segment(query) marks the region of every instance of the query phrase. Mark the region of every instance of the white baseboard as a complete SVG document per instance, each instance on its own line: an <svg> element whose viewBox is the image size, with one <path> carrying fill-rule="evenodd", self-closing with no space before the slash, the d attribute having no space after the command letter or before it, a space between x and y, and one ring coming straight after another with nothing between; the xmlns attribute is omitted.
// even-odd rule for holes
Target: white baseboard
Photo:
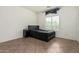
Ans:
<svg viewBox="0 0 79 59"><path fill-rule="evenodd" d="M79 43L79 40L76 41Z"/></svg>
<svg viewBox="0 0 79 59"><path fill-rule="evenodd" d="M9 38L8 39L0 40L0 44L1 43L13 40L20 38L23 38L20 36L17 37Z"/></svg>
<svg viewBox="0 0 79 59"><path fill-rule="evenodd" d="M71 40L73 40L75 39L70 39L61 37L57 37L60 38ZM79 44L79 40L77 39L74 41L77 41Z"/></svg>

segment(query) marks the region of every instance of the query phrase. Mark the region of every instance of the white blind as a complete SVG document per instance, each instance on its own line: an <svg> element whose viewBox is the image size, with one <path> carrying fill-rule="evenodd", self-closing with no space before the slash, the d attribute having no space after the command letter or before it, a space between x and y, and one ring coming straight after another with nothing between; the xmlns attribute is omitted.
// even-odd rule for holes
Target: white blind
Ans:
<svg viewBox="0 0 79 59"><path fill-rule="evenodd" d="M57 16L47 16L46 18L45 27L47 30L51 30L58 31L59 27L59 15L55 15Z"/></svg>

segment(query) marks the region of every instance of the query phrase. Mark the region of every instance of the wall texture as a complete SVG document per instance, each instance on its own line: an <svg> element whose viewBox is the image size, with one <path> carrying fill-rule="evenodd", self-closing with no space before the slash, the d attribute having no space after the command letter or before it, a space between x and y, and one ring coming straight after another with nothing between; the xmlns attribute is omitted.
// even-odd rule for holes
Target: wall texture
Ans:
<svg viewBox="0 0 79 59"><path fill-rule="evenodd" d="M56 36L58 37L70 39L76 40L76 26L77 14L76 7L62 7L58 13L60 18L60 20L59 31L56 32L57 35ZM42 29L44 27L45 17L44 19L45 15L44 17L43 13L38 13L38 19L39 19L38 23Z"/></svg>
<svg viewBox="0 0 79 59"><path fill-rule="evenodd" d="M79 42L79 7L77 7L77 27L76 25L77 29L77 39Z"/></svg>
<svg viewBox="0 0 79 59"><path fill-rule="evenodd" d="M76 26L77 14L76 7L63 7L60 11L59 13L60 17L60 28L58 33L57 31L57 36L59 37L71 39L76 40Z"/></svg>
<svg viewBox="0 0 79 59"><path fill-rule="evenodd" d="M27 27L29 23L30 24L37 24L36 14L31 11L27 9L25 9L21 7L0 7L0 42L8 41L9 40L18 38L22 37L22 33L23 29Z"/></svg>

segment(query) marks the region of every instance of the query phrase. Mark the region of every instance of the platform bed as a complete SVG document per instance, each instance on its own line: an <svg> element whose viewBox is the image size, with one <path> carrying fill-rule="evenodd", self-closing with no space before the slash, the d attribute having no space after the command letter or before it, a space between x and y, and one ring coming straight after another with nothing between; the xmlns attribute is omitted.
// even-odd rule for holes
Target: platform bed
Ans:
<svg viewBox="0 0 79 59"><path fill-rule="evenodd" d="M55 31L42 30L38 28L40 27L38 26L30 25L29 27L28 25L28 30L26 29L23 30L23 36L26 37L30 37L28 36L33 37L39 39L43 41L46 41L47 42L54 38L55 38Z"/></svg>

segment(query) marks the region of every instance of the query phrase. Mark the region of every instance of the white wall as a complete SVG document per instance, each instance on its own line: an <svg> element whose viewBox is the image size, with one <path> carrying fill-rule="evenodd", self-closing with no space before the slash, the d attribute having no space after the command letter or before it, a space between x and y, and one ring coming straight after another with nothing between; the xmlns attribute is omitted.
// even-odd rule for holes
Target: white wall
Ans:
<svg viewBox="0 0 79 59"><path fill-rule="evenodd" d="M77 39L79 42L79 18L78 20L78 26L77 24L78 28L78 39Z"/></svg>
<svg viewBox="0 0 79 59"><path fill-rule="evenodd" d="M31 11L27 9L25 9L21 7L0 7L0 42L2 42L14 39L22 37L22 33L23 29L27 27L28 24L37 24L36 14Z"/></svg>
<svg viewBox="0 0 79 59"><path fill-rule="evenodd" d="M62 7L58 13L60 17L60 23L59 27L60 27L58 32L56 32L57 35L56 36L58 37L70 39L76 40L76 24L77 12L75 7ZM39 23L38 24L42 27L40 28L44 27L44 22L45 18L44 17L46 16L40 15L43 13L39 13L38 15Z"/></svg>
<svg viewBox="0 0 79 59"><path fill-rule="evenodd" d="M79 7L77 7L77 39L79 42Z"/></svg>
<svg viewBox="0 0 79 59"><path fill-rule="evenodd" d="M39 25L41 29L45 29L45 13L39 13L37 14L38 16L37 15L38 21L38 25Z"/></svg>
<svg viewBox="0 0 79 59"><path fill-rule="evenodd" d="M78 26L77 24L78 28L78 42L79 40L79 17L78 20ZM78 15L79 15L79 14L78 13Z"/></svg>
<svg viewBox="0 0 79 59"><path fill-rule="evenodd" d="M60 11L59 13L60 17L60 28L58 33L57 31L57 36L59 37L71 39L76 40L76 26L77 14L76 7L63 7Z"/></svg>

